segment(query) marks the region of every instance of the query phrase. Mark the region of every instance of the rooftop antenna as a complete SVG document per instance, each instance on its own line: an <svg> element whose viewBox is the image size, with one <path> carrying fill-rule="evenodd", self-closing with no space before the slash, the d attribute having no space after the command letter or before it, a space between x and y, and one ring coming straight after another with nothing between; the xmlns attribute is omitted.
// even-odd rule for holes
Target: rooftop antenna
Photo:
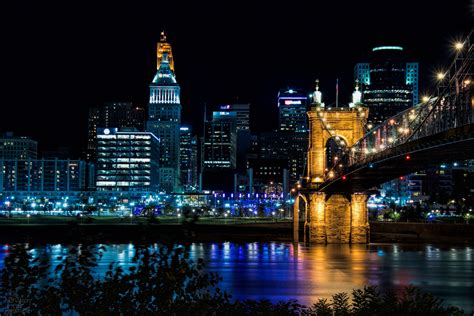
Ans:
<svg viewBox="0 0 474 316"><path fill-rule="evenodd" d="M339 94L338 87L338 77L336 80L336 109L338 106L338 92Z"/></svg>

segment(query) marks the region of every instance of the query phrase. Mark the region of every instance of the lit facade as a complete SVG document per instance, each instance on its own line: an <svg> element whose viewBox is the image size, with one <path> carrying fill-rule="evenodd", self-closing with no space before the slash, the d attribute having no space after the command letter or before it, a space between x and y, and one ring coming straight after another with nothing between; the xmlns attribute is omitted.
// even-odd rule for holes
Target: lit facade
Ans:
<svg viewBox="0 0 474 316"><path fill-rule="evenodd" d="M237 137L236 118L237 116L235 112L222 112L213 112L213 118L211 122L205 122L204 141L203 145L202 164L203 170L210 169L235 169L237 160Z"/></svg>
<svg viewBox="0 0 474 316"><path fill-rule="evenodd" d="M148 114L148 118L146 130L157 136L160 140L160 155L159 159L160 173L160 189L166 192L179 192L180 162L180 150L179 152L180 140L181 110L180 95L180 89L168 58L168 54L164 51L160 66L150 86L150 92Z"/></svg>
<svg viewBox="0 0 474 316"><path fill-rule="evenodd" d="M164 31L162 31L160 35L160 40L157 44L157 70L160 67L163 57L164 54L167 54L167 56L170 68L173 72L175 71L174 66L174 61L173 57L171 44L167 42L167 38Z"/></svg>
<svg viewBox="0 0 474 316"><path fill-rule="evenodd" d="M404 48L397 46L382 46L380 47L375 47L372 51L370 63L357 63L354 69L354 77L362 84L363 102L368 106L369 110L368 127L374 127L394 115L418 103L419 99L418 92L418 82L419 74L418 63L414 62L406 62L402 52Z"/></svg>
<svg viewBox="0 0 474 316"><path fill-rule="evenodd" d="M23 191L27 192L66 191L78 191L90 189L93 185L93 180L87 173L89 172L94 173L93 165L89 164L84 161L79 160L37 159L19 160L21 159L6 160L0 159L0 191L15 192Z"/></svg>
<svg viewBox="0 0 474 316"><path fill-rule="evenodd" d="M9 132L4 134L0 139L0 159L37 159L37 142L29 138L25 137L14 137L13 133Z"/></svg>
<svg viewBox="0 0 474 316"><path fill-rule="evenodd" d="M180 178L184 193L185 192L190 192L196 190L198 181L197 176L197 163L198 165L197 156L197 137L192 135L192 131L190 127L180 127L180 168L181 176Z"/></svg>
<svg viewBox="0 0 474 316"><path fill-rule="evenodd" d="M149 132L140 132L129 129L107 128L99 128L97 131L97 159L96 170L97 170L96 183L97 191L157 191L159 186L159 172L158 168L159 154L159 141L157 137Z"/></svg>
<svg viewBox="0 0 474 316"><path fill-rule="evenodd" d="M257 159L262 160L284 160L287 162L285 165L289 172L289 180L291 184L293 184L305 175L306 156L308 143L308 134L301 132L268 132L259 134L258 140L254 141L252 145L252 150L254 155L253 160ZM284 166L279 163L279 165Z"/></svg>
<svg viewBox="0 0 474 316"><path fill-rule="evenodd" d="M287 132L308 132L308 125L306 111L307 113L308 98L303 91L294 89L288 89L279 91L278 96L279 120L279 130Z"/></svg>
<svg viewBox="0 0 474 316"><path fill-rule="evenodd" d="M86 157L86 161L95 161L96 157L96 144L97 128L101 127L106 128L135 128L140 131L144 131L145 121L145 110L142 108L134 106L131 102L106 102L102 108L95 107L89 109L88 128L88 137Z"/></svg>
<svg viewBox="0 0 474 316"><path fill-rule="evenodd" d="M236 128L238 132L241 131L250 131L250 104L231 104L229 105L224 105L220 106L220 111L235 112L236 114Z"/></svg>

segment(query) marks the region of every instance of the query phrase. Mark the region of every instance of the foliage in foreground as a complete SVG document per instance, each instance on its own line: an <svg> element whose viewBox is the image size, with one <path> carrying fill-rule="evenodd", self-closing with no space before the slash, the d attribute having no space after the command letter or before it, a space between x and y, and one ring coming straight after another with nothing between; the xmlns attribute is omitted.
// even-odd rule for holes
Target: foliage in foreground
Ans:
<svg viewBox="0 0 474 316"><path fill-rule="evenodd" d="M413 287L408 287L400 294L389 292L382 293L374 287L367 287L353 291L351 297L346 293L335 294L331 300L320 299L311 307L302 306L295 301L272 303L268 300L254 301L230 301L231 296L219 289L217 285L220 280L217 274L204 272L204 262L200 259L196 262L191 262L187 249L172 245L155 247L137 246L133 261L134 265L126 272L118 265L111 263L105 277L99 278L94 272L94 268L103 255L105 248L92 245L88 246L71 247L65 256L57 258L61 263L54 267L50 264L48 250L42 250L33 258L24 245L12 245L9 254L5 259L5 267L1 273L0 314L53 314L73 312L98 315L116 314L199 315L383 315L462 315L462 311L453 307L444 308L440 299Z"/></svg>

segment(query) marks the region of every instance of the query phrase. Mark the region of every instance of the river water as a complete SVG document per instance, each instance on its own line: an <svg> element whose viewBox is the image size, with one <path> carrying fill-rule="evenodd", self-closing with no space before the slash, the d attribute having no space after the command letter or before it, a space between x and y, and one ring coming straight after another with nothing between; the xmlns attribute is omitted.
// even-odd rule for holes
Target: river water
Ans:
<svg viewBox="0 0 474 316"><path fill-rule="evenodd" d="M473 265L474 247L470 246L407 245L387 244L355 245L315 245L309 246L284 242L265 242L243 243L222 242L218 243L194 243L190 245L191 259L204 258L207 271L217 272L223 279L219 287L228 291L237 299L269 299L275 302L280 300L297 299L301 304L310 305L320 297L328 297L337 292L350 292L355 288L359 288L369 284L385 289L390 288L399 289L411 284L422 288L444 299L447 303L461 307L467 312L474 312L474 269ZM98 273L104 273L111 262L117 262L127 268L134 254L133 244L106 245L106 251L97 268ZM32 253L45 251L50 254L54 265L57 255L67 252L67 247L59 245L53 245L38 249L34 249ZM0 268L3 268L3 259L8 253L8 246L2 246L0 250Z"/></svg>

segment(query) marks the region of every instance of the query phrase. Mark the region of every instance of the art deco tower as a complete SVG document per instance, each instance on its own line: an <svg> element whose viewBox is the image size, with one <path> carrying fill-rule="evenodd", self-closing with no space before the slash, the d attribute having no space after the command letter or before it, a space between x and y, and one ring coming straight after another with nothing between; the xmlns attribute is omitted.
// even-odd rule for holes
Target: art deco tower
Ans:
<svg viewBox="0 0 474 316"><path fill-rule="evenodd" d="M167 53L168 55L168 60L170 68L173 72L175 71L174 66L174 61L172 53L172 49L171 44L167 42L167 39L164 31L162 31L160 35L160 40L157 45L157 69L159 69L164 54Z"/></svg>
<svg viewBox="0 0 474 316"><path fill-rule="evenodd" d="M159 173L160 177L160 189L167 192L174 192L179 191L180 158L179 154L181 116L180 89L170 62L169 55L167 49L171 52L171 47L167 42L168 48L164 46L161 59L159 50L158 53L158 58L160 62L157 72L150 86L150 93L148 114L147 131L154 133L160 140L160 159L159 163L160 167ZM162 32L162 40L166 38ZM161 46L158 45L158 51Z"/></svg>

